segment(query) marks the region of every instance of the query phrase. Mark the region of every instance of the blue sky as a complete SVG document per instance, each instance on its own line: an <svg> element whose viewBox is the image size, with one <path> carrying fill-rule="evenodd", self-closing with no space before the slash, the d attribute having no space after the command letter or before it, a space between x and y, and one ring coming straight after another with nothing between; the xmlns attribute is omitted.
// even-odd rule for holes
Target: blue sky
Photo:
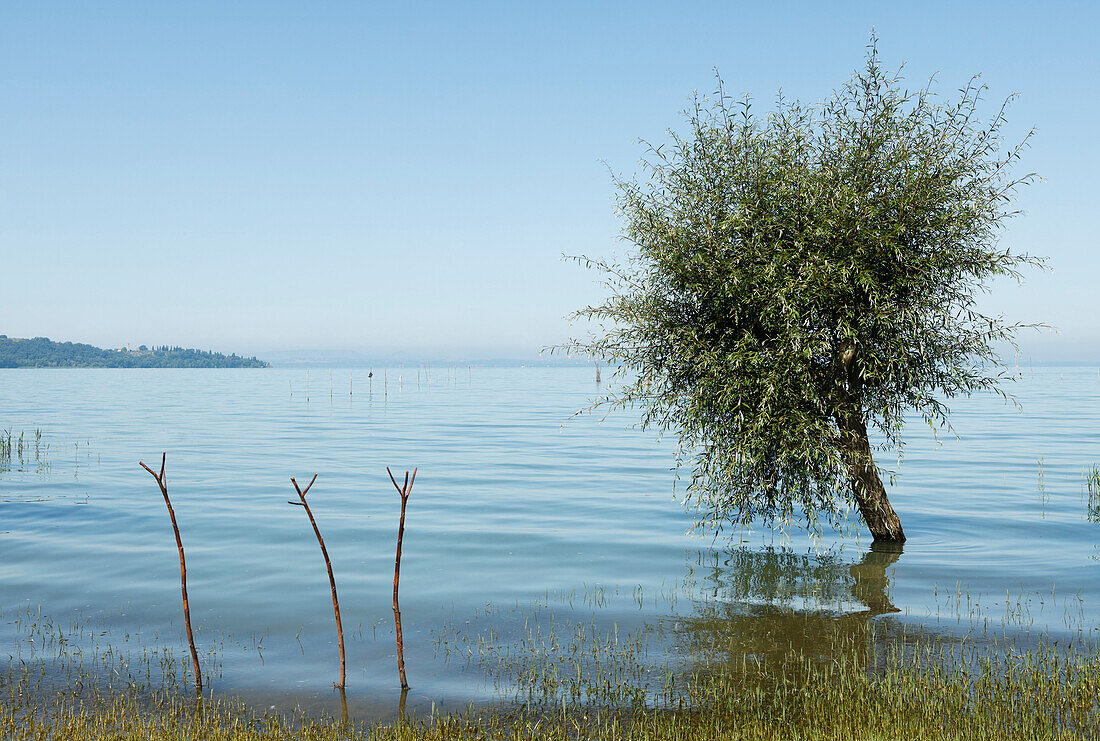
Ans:
<svg viewBox="0 0 1100 741"><path fill-rule="evenodd" d="M861 65L872 26L886 65L903 63L914 86L936 72L945 95L981 72L994 101L1019 91L1010 113L1010 136L1039 129L1023 166L1046 178L1020 197L1028 215L1014 222L1004 239L1014 248L1050 257L1051 273L1032 272L1026 285L997 284L983 306L1008 318L1054 324L1062 334L1023 337L1026 353L1038 359L1100 362L1096 205L1100 196L1095 123L1100 117L1100 58L1094 36L1100 17L1097 3L727 3L146 3L32 3L0 5L0 333L106 344L168 343L244 352L332 349L414 357L526 357L571 334L564 315L601 295L594 275L559 259L562 253L605 255L619 246L608 167L630 174L641 153L637 138L661 139L695 90L711 91L717 66L731 91L751 93L763 107L781 87L787 97L815 102Z"/></svg>

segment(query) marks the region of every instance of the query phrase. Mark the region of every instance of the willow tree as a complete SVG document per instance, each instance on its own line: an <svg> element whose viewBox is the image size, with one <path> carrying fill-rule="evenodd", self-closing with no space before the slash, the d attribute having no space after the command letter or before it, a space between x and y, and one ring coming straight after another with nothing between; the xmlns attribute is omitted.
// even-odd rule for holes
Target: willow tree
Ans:
<svg viewBox="0 0 1100 741"><path fill-rule="evenodd" d="M998 275L1020 279L1021 268L1041 261L998 245L1019 187L1034 178L1012 174L1031 134L1015 145L1004 144L1005 104L983 123L979 117L985 87L975 78L946 104L927 86L912 93L904 89L900 73L885 71L872 44L864 68L817 106L780 101L775 110L758 116L747 99L733 101L721 89L687 111L685 132L658 146L648 144L640 176L616 180L628 254L615 260L578 259L604 273L611 294L604 302L578 311L574 317L596 321L594 334L569 346L618 367L619 390L601 403L643 408L642 425L677 432L681 445L679 462L692 470L686 494L706 525L799 519L815 529L824 518L835 524L854 503L875 540L905 541L903 529L883 484L875 452L901 452L903 418L914 412L936 428L948 424L948 399L999 386L1007 376L995 349L1023 326L980 313L975 301Z"/></svg>

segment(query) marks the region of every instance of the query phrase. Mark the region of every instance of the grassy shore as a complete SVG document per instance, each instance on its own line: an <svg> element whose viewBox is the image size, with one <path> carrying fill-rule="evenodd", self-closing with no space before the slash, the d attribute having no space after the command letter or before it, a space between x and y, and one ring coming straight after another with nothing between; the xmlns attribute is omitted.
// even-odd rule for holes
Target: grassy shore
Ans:
<svg viewBox="0 0 1100 741"><path fill-rule="evenodd" d="M882 644L870 656L866 646L853 643L827 660L794 649L781 655L704 664L671 679L657 695L643 693L626 681L604 693L599 707L571 699L561 703L513 704L448 716L399 721L371 727L331 719L258 714L239 703L189 696L177 683L155 688L132 679L108 684L70 672L61 684L44 682L42 668L13 663L0 681L0 739L207 739L241 741L293 739L595 739L1090 739L1100 737L1100 656L1092 646L1070 648L1042 642L1023 652L1008 647L911 639ZM560 657L544 657L541 670L549 672Z"/></svg>
<svg viewBox="0 0 1100 741"><path fill-rule="evenodd" d="M676 608L682 586L635 600L662 600L662 615L627 631L601 617L610 595L602 589L551 596L514 608L491 606L435 631L436 658L491 684L496 703L451 714L408 717L403 701L389 721L366 724L306 713L276 713L261 699L251 706L216 691L197 698L189 686L190 663L157 640L151 645L112 633L96 622L73 619L58 622L28 607L0 617L12 628L14 656L0 672L0 739L75 741L79 739L209 739L233 741L372 739L380 741L426 739L800 739L804 741L862 739L1100 739L1100 630L1079 595L1022 594L991 600L958 592L943 595L948 628L900 618L888 598L883 568L893 562L872 552L854 567L817 561L809 581L801 561L746 559L742 575L785 573L783 593L801 594L800 583L816 585L808 604L775 598L774 579L731 586L717 599L695 599ZM1061 617L1057 637L1042 631L1032 611L1048 605ZM219 658L212 649L203 659L215 688L220 680ZM865 610L835 609L836 599L848 594ZM592 613L573 611L574 598Z"/></svg>

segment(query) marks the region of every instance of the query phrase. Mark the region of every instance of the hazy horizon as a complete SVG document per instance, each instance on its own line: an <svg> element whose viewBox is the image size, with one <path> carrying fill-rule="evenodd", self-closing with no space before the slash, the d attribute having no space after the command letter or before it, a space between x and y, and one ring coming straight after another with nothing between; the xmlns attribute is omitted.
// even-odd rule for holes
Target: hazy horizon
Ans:
<svg viewBox="0 0 1100 741"><path fill-rule="evenodd" d="M1022 190L1018 204L1027 214L1010 222L1002 243L1017 251L1049 256L1051 271L1030 270L1022 287L1000 281L980 306L1011 321L1054 325L1062 334L1021 335L1022 355L1050 362L1100 362L1096 282L1100 261L1091 214L1100 195L1092 133L1100 98L1097 54L1091 36L1100 8L1084 3L936 3L893 9L874 3L744 7L714 2L593 5L569 2L545 6L496 3L377 7L283 3L65 6L8 4L0 10L0 74L8 102L0 119L0 246L4 269L0 333L109 346L168 344L242 354L349 352L405 357L528 358L585 330L567 321L567 314L602 297L598 279L560 255L622 252L610 170L631 175L642 153L637 138L661 141L695 91L712 91L718 67L731 94L751 93L758 108L768 108L780 89L789 98L819 101L861 66L872 27L886 67L902 65L913 88L937 74L937 90L948 98L976 72L989 86L986 114L1015 91L1006 133L1011 141L1038 127L1018 172L1037 171L1046 181Z"/></svg>
<svg viewBox="0 0 1100 741"><path fill-rule="evenodd" d="M314 364L327 367L366 367L385 363L408 366L425 363L519 364L572 366L595 363L595 359L569 355L550 347L517 348L491 347L441 348L361 347L242 348L201 343L187 348L257 358L278 366ZM1100 351L1081 350L1077 353L1059 354L1058 336L1049 334L1029 342L1021 342L1019 352L1006 345L999 346L998 351L1005 367L1012 368L1034 365L1100 365ZM126 342L99 346L109 349L129 348L136 349L143 344L151 347L163 345L177 346L181 343L157 339ZM48 337L51 341L93 344L78 338Z"/></svg>

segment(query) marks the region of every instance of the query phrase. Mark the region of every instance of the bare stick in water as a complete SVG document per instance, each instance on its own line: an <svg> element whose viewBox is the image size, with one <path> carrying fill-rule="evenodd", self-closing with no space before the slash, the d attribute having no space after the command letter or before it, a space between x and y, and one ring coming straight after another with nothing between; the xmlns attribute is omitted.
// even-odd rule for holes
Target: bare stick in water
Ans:
<svg viewBox="0 0 1100 741"><path fill-rule="evenodd" d="M404 486L399 486L388 466L387 472L401 497L401 508L396 553L393 598L393 608L395 620L398 667L402 691L407 690L409 686L407 682L403 654L403 643L399 605L398 599L400 566L406 508L407 502L416 476L417 468L413 470L411 479L408 471L405 472Z"/></svg>
<svg viewBox="0 0 1100 741"><path fill-rule="evenodd" d="M153 471L149 466L139 461L139 465L151 474L157 482L161 491L169 513L178 548L181 574L181 590L186 632L192 658L197 692L201 694L202 690L202 679L198 656L194 641L189 612L189 602L187 593L185 556L181 538L177 523L167 490L165 475L165 467L166 453L162 453L162 462L159 474Z"/></svg>
<svg viewBox="0 0 1100 741"><path fill-rule="evenodd" d="M325 563L330 583L336 624L338 633L338 640L340 660L340 673L339 682L333 685L338 688L343 688L345 684L345 655L343 631L335 581L331 564L322 536L306 500L306 495L316 480L318 474L315 474L303 491L297 483L294 477L290 479L300 499L300 502L288 501L289 504L301 506L305 509L320 546Z"/></svg>

